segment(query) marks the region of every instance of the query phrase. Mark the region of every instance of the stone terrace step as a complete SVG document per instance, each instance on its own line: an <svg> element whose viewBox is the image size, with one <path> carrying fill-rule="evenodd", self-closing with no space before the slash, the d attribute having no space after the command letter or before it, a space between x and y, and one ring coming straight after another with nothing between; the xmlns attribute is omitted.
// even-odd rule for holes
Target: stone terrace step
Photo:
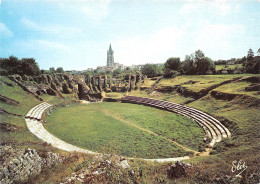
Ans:
<svg viewBox="0 0 260 184"><path fill-rule="evenodd" d="M231 134L229 130L217 120L209 115L205 113L195 109L182 105L170 102L153 99L140 97L130 96L126 96L121 99L124 104L124 102L128 103L132 103L145 105L158 108L167 110L172 112L177 113L190 118L194 119L204 130L207 135L211 138L212 138L210 145L211 146L212 146L217 142L221 141L223 139L221 138L231 137Z"/></svg>
<svg viewBox="0 0 260 184"><path fill-rule="evenodd" d="M52 105L49 104L45 102L44 102L40 104L31 109L28 113L25 118L35 119L37 120L41 120L42 115L44 111L48 108L52 106Z"/></svg>
<svg viewBox="0 0 260 184"><path fill-rule="evenodd" d="M195 112L190 109L188 109L184 107L178 107L177 109L175 105L171 105L173 106L168 107L174 111L183 112L188 114L189 115L194 117L195 118L202 120L207 121L208 124L213 128L216 133L220 135L224 138L228 136L227 135L225 131L220 126L210 119L199 113L195 111Z"/></svg>

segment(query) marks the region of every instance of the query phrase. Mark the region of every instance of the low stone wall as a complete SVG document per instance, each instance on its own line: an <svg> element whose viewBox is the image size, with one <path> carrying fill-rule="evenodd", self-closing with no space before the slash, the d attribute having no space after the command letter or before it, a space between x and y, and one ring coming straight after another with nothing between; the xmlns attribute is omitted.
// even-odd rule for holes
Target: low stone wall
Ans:
<svg viewBox="0 0 260 184"><path fill-rule="evenodd" d="M10 146L1 146L0 149L0 183L3 184L19 183L27 181L29 178L37 175L45 168L47 168L60 163L64 160L58 153L54 153L48 152L42 156L41 156L34 150L27 148L29 149L17 149L13 148Z"/></svg>

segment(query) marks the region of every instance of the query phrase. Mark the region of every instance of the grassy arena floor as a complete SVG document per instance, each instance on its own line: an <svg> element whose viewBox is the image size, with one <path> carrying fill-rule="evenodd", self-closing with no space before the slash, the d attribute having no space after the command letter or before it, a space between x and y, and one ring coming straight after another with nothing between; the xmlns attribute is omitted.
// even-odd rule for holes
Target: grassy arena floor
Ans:
<svg viewBox="0 0 260 184"><path fill-rule="evenodd" d="M191 120L176 114L140 105L119 103L103 102L84 105L82 104L73 104L69 106L56 109L46 118L47 122L45 126L49 131L61 139L69 143L91 150L100 152L113 153L129 157L154 158L162 158L183 156L191 153L184 150L171 142L169 139L173 140L187 147L197 150L203 143L204 132L196 123Z"/></svg>

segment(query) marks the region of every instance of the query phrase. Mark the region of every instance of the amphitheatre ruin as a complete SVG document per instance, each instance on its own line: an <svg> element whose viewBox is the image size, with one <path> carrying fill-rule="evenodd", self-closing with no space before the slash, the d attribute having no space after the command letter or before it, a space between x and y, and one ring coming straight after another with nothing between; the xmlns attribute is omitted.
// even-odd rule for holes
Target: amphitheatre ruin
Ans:
<svg viewBox="0 0 260 184"><path fill-rule="evenodd" d="M110 72L75 74L67 72L43 73L36 75L17 74L16 68L12 74L12 67L19 67L19 60L16 65L7 67L9 62L16 58L12 56L1 61L5 69L0 81L1 89L1 145L1 183L31 183L52 182L73 183L77 182L86 183L136 183L160 183L176 181L181 183L187 180L191 181L196 180L206 182L227 182L258 181L258 176L253 168L243 175L238 174L231 176L219 178L215 176L209 181L205 175L197 176L200 172L207 173L212 172L207 168L215 169L225 167L226 174L232 164L232 173L237 162L237 168L243 167L247 170L246 163L253 163L258 158L258 154L245 158L251 153L246 150L257 151L257 146L259 123L258 118L260 98L259 88L260 78L259 74L228 72L208 72L198 76L200 67L195 75L185 75L172 70L161 75L147 77L144 71L130 69L122 70L120 75L115 75ZM113 51L111 45L108 51L106 71L116 70L119 65L114 63ZM239 161L231 161L243 154ZM51 171L60 177L52 176ZM164 64L166 68L171 59ZM166 179L161 181L158 177ZM256 63L253 68L257 67Z"/></svg>
<svg viewBox="0 0 260 184"><path fill-rule="evenodd" d="M239 131L238 125L226 118L209 113L208 109L214 108L217 112L217 102L226 103L226 108L237 109L236 103L241 100L252 110L259 104L255 91L260 79L258 75L200 76L194 80L190 77L178 76L174 78L166 79L161 77L149 78L141 74L129 74L120 79L112 79L104 75L84 75L56 74L52 75L44 74L37 76L15 75L1 78L1 85L6 89L12 89L16 96L12 96L5 90L1 96L1 101L6 105L0 109L7 117L12 116L22 118L26 123L25 131L30 131L31 135L28 134L28 140L21 141L36 148L18 152L17 148L4 147L5 151L11 151L15 153L11 158L20 162L13 166L26 174L25 178L9 169L5 174L11 182L28 180L29 176L36 175L50 165L64 162L60 154L48 152L49 160L38 156L42 154L31 142L43 142L43 145L47 145L47 150L57 149L67 152L91 155L93 158L114 157L118 159L117 163L123 168L131 168L128 162L147 162L163 163L193 160L197 158L205 158L215 155L218 151L215 146L230 139ZM231 86L235 83L243 85L244 94L238 93L227 93L225 90L227 86ZM8 128L19 129L20 125L13 125L5 122L5 131L18 132L14 130L8 130ZM26 104L28 100L34 102L26 107L20 101ZM2 169L9 167L8 163L4 163ZM4 139L8 144L9 139L7 135ZM21 159L30 161L28 165ZM71 178L66 178L66 182L71 181ZM33 135L39 139L34 141ZM21 98L16 97L20 95L26 96ZM147 146L141 147L144 142ZM35 156L36 160L30 160ZM189 167L184 165L179 167Z"/></svg>

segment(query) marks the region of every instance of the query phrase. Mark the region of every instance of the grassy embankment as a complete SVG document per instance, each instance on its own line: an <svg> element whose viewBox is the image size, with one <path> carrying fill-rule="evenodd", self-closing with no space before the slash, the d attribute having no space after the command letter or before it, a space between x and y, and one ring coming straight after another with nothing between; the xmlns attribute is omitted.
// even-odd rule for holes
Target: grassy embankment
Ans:
<svg viewBox="0 0 260 184"><path fill-rule="evenodd" d="M8 112L17 114L18 115L22 115L22 117L18 116L11 115L5 114L1 114L1 118L0 121L14 125L18 130L14 132L4 131L1 130L1 145L7 145L11 144L23 148L30 146L30 148L34 148L43 152L45 148L38 144L42 142L28 130L25 122L24 117L32 107L42 102L30 94L21 89L16 83L8 79L7 77L1 76L1 81L2 81L0 89L0 94L15 100L20 103L16 105L12 105L5 103L0 103L0 107ZM46 100L50 100L51 104L60 103L64 101L72 99L68 96L64 99L52 96L46 95L42 97ZM53 150L51 151L57 150L54 148L50 147L45 150ZM10 86L2 82L7 82L13 86Z"/></svg>
<svg viewBox="0 0 260 184"><path fill-rule="evenodd" d="M259 148L260 146L260 139L259 134L260 130L259 121L260 123L259 108L259 103L257 106L256 101L260 97L259 92L253 91L247 91L244 89L253 83L245 81L240 81L240 82L224 84L212 90L225 93L238 95L234 99L230 100L216 99L211 96L210 92L205 96L186 105L201 110L215 117L228 127L232 133L232 137L230 139L226 139L216 144L210 156L206 157L199 157L186 161L194 164L196 169L192 171L189 178L185 179L188 183L196 181L201 181L208 182L209 178L213 178L225 175L233 176L238 173L231 173L232 162L235 160L243 160L249 168L243 172L242 177L245 182L256 181L248 178L250 174L259 173L260 166L258 160L260 156ZM229 79L236 77L240 77L259 76L259 75L244 74L240 75L223 75L201 76L180 76L173 79L162 79L156 88L168 86L181 85L192 91L197 92ZM139 94L137 91L129 94L140 96L147 96L153 98L162 99L178 103L184 103L188 101L181 95L174 91L169 94L165 93L155 93L149 96L150 95ZM193 84L187 82L191 80L197 82ZM184 182L184 180L176 180L179 181Z"/></svg>
<svg viewBox="0 0 260 184"><path fill-rule="evenodd" d="M216 67L216 71L222 70L226 70L233 69L231 70L238 69L242 69L243 68L242 64L236 64L232 65L215 65Z"/></svg>
<svg viewBox="0 0 260 184"><path fill-rule="evenodd" d="M126 104L105 102L103 103L99 103L86 105L74 104L69 107L56 109L46 119L48 123L45 124L48 130L58 137L65 141L78 146L100 152L104 151L108 153L112 151L116 154L130 157L145 158L166 158L182 156L190 154L172 143L168 139L173 140L179 143L194 149L198 149L199 146L201 146L204 135L203 130L193 121L185 117L168 112L149 107L131 104Z"/></svg>
<svg viewBox="0 0 260 184"><path fill-rule="evenodd" d="M27 183L58 183L62 182L64 178L68 176L75 167L75 165L79 164L83 161L87 159L91 159L91 156L83 154L76 153L73 157L70 157L70 154L64 151L55 148L50 145L43 144L43 141L39 139L29 131L26 125L25 121L23 117L5 114L1 114L0 119L0 123L8 123L12 126L16 127L16 131L6 131L1 128L0 131L0 135L1 145L10 145L13 147L21 149L26 148L36 149L40 156L45 157L47 152L57 152L69 158L63 163L59 166L51 168L48 170L44 170L42 174L41 174L35 178L31 178ZM21 88L14 82L8 79L7 77L1 76L0 80L1 82L0 91L1 95L11 98L19 102L19 105L11 105L4 103L0 102L0 107L11 113L14 113L20 115L25 116L30 109L36 105L43 102L34 97L34 96L26 92ZM74 97L66 94L64 99L55 96L43 95L41 97L46 101L54 105L70 100L75 99ZM2 82L6 82L13 86L10 86Z"/></svg>
<svg viewBox="0 0 260 184"><path fill-rule="evenodd" d="M133 176L126 175L122 177L122 181L134 178L136 182L143 183L204 183L208 182L212 183L212 180L217 177L222 177L226 175L233 176L238 172L231 173L232 162L235 160L244 160L248 168L242 174L242 181L245 183L257 183L255 179L249 177L259 172L259 150L260 144L259 131L259 107L254 104L254 98L259 100L259 93L245 91L244 88L252 83L248 82L240 82L223 85L213 90L233 94L242 94L231 100L216 99L211 96L210 92L202 98L188 104L190 106L199 109L212 115L223 122L232 132L232 138L223 141L215 145L212 155L205 157L199 157L185 161L193 164L193 168L188 173L188 177L175 180L167 179L166 171L170 163L161 164L135 160L128 161L132 169L142 171L142 176L136 174ZM51 147L45 147L37 144L42 143L27 130L24 120L22 118L8 115L1 115L2 120L20 127L17 132L1 132L1 138L4 144L11 143L22 145L25 147L35 148L39 150L57 150ZM70 172L73 172L80 162L91 160L89 156L81 156L77 155L77 158L73 157L71 161L53 170L48 171L34 179L33 182L40 183L59 183L63 181L64 177L68 176ZM178 93L174 91L170 93L154 93L148 94L144 91L134 91L129 94L140 96L146 96L152 98L164 99L178 103L184 103L189 101ZM193 80L204 84L209 76L182 76L178 79L186 81ZM217 75L211 77L213 82L219 78L225 78L223 80L229 79L233 77L244 76L254 76L252 75ZM34 104L29 105L35 97L29 95L20 107L30 109ZM13 92L13 88L11 88L3 94L2 87L9 87L2 84L0 93L8 97ZM20 91L14 99L17 100L27 95L20 89ZM117 171L111 170L109 176L112 181L118 181L112 177L117 175ZM172 79L163 79L161 82L165 80L173 80L167 84L171 86L178 84L178 80ZM203 89L206 87L198 84L197 88ZM187 86L192 90L193 85ZM20 136L15 135L20 133ZM206 83L213 83L209 81ZM7 78L6 80L11 83ZM18 109L16 113L20 111ZM25 113L28 111L22 111Z"/></svg>

